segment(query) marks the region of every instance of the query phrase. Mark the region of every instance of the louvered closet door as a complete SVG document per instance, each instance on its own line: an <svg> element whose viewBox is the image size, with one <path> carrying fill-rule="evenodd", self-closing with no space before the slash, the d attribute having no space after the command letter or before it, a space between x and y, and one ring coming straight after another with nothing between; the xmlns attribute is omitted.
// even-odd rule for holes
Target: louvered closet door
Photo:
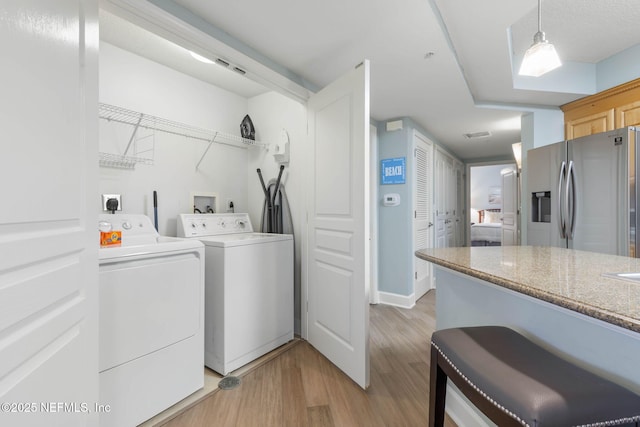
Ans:
<svg viewBox="0 0 640 427"><path fill-rule="evenodd" d="M421 134L414 132L414 155L415 171L414 194L414 250L433 247L433 175L433 143ZM414 293L416 301L432 287L432 267L430 263L414 257Z"/></svg>

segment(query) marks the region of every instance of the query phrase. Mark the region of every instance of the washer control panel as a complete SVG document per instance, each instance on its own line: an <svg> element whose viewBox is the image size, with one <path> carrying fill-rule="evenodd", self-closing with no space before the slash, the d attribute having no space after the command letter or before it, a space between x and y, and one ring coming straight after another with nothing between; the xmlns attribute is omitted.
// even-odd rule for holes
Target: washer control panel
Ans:
<svg viewBox="0 0 640 427"><path fill-rule="evenodd" d="M222 213L218 214L180 214L177 221L177 237L196 237L226 234L249 233L254 232L251 224L248 213Z"/></svg>

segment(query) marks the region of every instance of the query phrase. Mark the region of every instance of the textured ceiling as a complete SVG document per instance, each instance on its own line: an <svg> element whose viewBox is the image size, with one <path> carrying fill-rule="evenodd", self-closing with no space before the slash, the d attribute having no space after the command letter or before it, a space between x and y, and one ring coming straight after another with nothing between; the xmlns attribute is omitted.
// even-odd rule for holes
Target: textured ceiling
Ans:
<svg viewBox="0 0 640 427"><path fill-rule="evenodd" d="M548 40L555 45L559 53L565 61L596 63L640 42L640 0L609 0L605 1L589 0L548 0L542 2L542 28ZM525 51L533 43L533 35L537 30L538 20L537 5L531 11L513 24L512 31L514 52Z"/></svg>

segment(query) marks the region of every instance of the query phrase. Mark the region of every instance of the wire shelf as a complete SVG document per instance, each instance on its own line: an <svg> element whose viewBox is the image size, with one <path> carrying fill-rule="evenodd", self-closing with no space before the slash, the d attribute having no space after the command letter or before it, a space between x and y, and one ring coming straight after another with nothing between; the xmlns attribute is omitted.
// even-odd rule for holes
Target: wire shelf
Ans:
<svg viewBox="0 0 640 427"><path fill-rule="evenodd" d="M135 165L139 163L146 164L153 164L153 159L149 159L131 156L126 156L108 153L100 152L99 155L99 165L103 167L117 168L122 169L131 169L135 168Z"/></svg>
<svg viewBox="0 0 640 427"><path fill-rule="evenodd" d="M99 108L99 117L104 120L127 124L137 127L160 131L210 143L215 142L242 148L249 146L267 147L268 144L227 133L197 127L174 121L146 114L107 104L100 103Z"/></svg>

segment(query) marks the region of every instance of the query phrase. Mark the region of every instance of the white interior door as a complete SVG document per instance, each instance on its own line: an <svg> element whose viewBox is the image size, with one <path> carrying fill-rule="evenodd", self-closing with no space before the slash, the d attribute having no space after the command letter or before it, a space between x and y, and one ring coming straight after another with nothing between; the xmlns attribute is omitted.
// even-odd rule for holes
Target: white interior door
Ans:
<svg viewBox="0 0 640 427"><path fill-rule="evenodd" d="M0 401L4 403L0 418L1 426L96 426L98 421L95 406L98 402L97 293L98 286L97 183L98 8L97 0L3 0L0 24L0 48L3 56L0 77L3 84L0 106L0 127L2 131L0 181L2 208L0 215L0 386Z"/></svg>
<svg viewBox="0 0 640 427"><path fill-rule="evenodd" d="M366 61L310 98L308 104L309 155L307 193L307 250L304 262L306 271L303 276L307 281L308 341L363 388L369 386L369 280L370 276L369 217L369 63Z"/></svg>
<svg viewBox="0 0 640 427"><path fill-rule="evenodd" d="M435 221L435 242L437 248L443 248L447 246L446 233L447 226L446 201L446 179L445 159L443 154L438 150L436 150L435 155L434 169L435 183L435 192L434 196L435 208L435 213L434 217Z"/></svg>
<svg viewBox="0 0 640 427"><path fill-rule="evenodd" d="M465 231L464 222L465 224L464 217L465 212L464 203L464 165L455 160L455 167L454 165L456 187L455 191L456 205L454 212L455 240L455 247L464 246L464 229Z"/></svg>
<svg viewBox="0 0 640 427"><path fill-rule="evenodd" d="M502 195L503 199L502 210L502 246L508 246L517 245L518 241L518 214L517 209L518 209L517 176L517 172L515 170L502 174Z"/></svg>
<svg viewBox="0 0 640 427"><path fill-rule="evenodd" d="M370 265L370 303L375 304L379 303L378 280L378 216L377 214L378 206L376 202L378 199L378 186L374 184L377 183L377 165L378 161L377 146L377 130L375 126L370 125L370 160L369 167L370 183L375 183L370 186Z"/></svg>
<svg viewBox="0 0 640 427"><path fill-rule="evenodd" d="M432 221L433 215L433 143L421 134L414 132L414 161L415 165L414 190L414 250L433 247L434 238L433 234L434 226ZM414 256L414 293L416 301L433 287L433 279L432 264Z"/></svg>

